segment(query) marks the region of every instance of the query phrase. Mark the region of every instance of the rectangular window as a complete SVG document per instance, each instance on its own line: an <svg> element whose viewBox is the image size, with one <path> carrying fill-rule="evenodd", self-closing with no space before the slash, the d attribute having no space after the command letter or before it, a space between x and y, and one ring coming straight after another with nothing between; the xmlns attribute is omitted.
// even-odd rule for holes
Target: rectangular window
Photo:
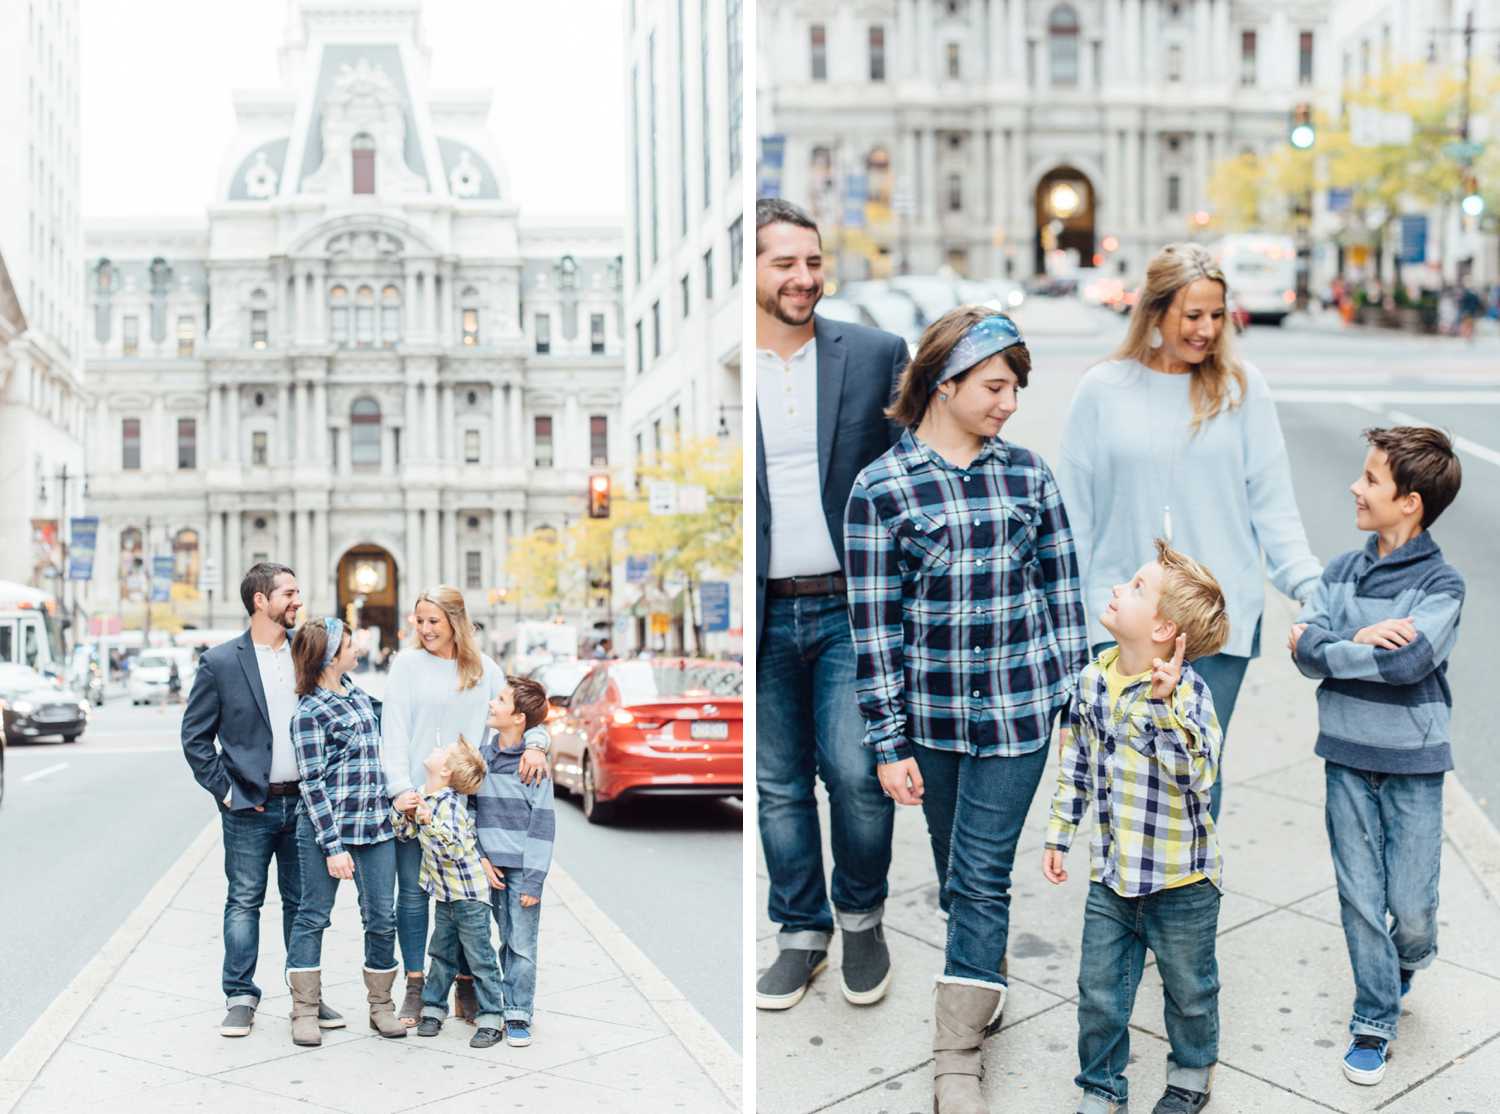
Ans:
<svg viewBox="0 0 1500 1114"><path fill-rule="evenodd" d="M948 178L948 211L953 212L958 212L962 210L962 176L958 174L950 174Z"/></svg>
<svg viewBox="0 0 1500 1114"><path fill-rule="evenodd" d="M710 207L712 194L711 133L712 126L709 69L710 35L709 0L700 0L700 68L702 153L704 209Z"/></svg>
<svg viewBox="0 0 1500 1114"><path fill-rule="evenodd" d="M251 344L254 349L265 349L268 345L268 310L252 310L251 315Z"/></svg>
<svg viewBox="0 0 1500 1114"><path fill-rule="evenodd" d="M642 320L636 320L635 327L636 369L638 374L642 373L645 368L644 329L644 324Z"/></svg>
<svg viewBox="0 0 1500 1114"><path fill-rule="evenodd" d="M141 470L141 423L139 418L124 418L122 422L122 470Z"/></svg>
<svg viewBox="0 0 1500 1114"><path fill-rule="evenodd" d="M1239 84L1243 87L1250 87L1256 84L1256 75L1257 33L1253 30L1246 30L1241 33L1240 68L1240 79Z"/></svg>
<svg viewBox="0 0 1500 1114"><path fill-rule="evenodd" d="M479 464L481 460L481 448L480 431L475 429L465 430L464 441L464 458L466 464Z"/></svg>
<svg viewBox="0 0 1500 1114"><path fill-rule="evenodd" d="M477 309L463 309L462 316L463 345L472 347L477 345L479 336L479 319Z"/></svg>
<svg viewBox="0 0 1500 1114"><path fill-rule="evenodd" d="M1310 31L1302 31L1299 35L1298 84L1302 86L1311 86L1314 82L1314 33Z"/></svg>
<svg viewBox="0 0 1500 1114"><path fill-rule="evenodd" d="M730 277L731 286L737 286L740 278L741 260L743 247L742 228L742 217L737 217L729 229Z"/></svg>
<svg viewBox="0 0 1500 1114"><path fill-rule="evenodd" d="M654 359L660 357L662 353L662 322L660 302L653 302L652 311L653 346L652 354Z"/></svg>
<svg viewBox="0 0 1500 1114"><path fill-rule="evenodd" d="M552 418L548 416L535 416L534 421L534 466L540 468L551 468L553 464Z"/></svg>
<svg viewBox="0 0 1500 1114"><path fill-rule="evenodd" d="M743 58L741 34L741 0L725 0L727 30L726 43L727 63L728 125L727 152L730 178L735 177L739 173L741 164L741 132L743 105Z"/></svg>
<svg viewBox="0 0 1500 1114"><path fill-rule="evenodd" d="M264 431L252 431L251 462L252 466L263 467L268 466L268 434Z"/></svg>
<svg viewBox="0 0 1500 1114"><path fill-rule="evenodd" d="M132 315L125 315L122 320L122 333L123 355L128 356L139 355L139 317Z"/></svg>
<svg viewBox="0 0 1500 1114"><path fill-rule="evenodd" d="M357 304L355 308L355 338L357 347L373 347L375 340L375 328L373 294L366 288L362 288L358 297L363 304Z"/></svg>
<svg viewBox="0 0 1500 1114"><path fill-rule="evenodd" d="M194 470L196 466L196 420L191 418L179 418L177 424L177 466L179 470Z"/></svg>
<svg viewBox="0 0 1500 1114"><path fill-rule="evenodd" d="M656 36L654 30L648 36L647 110L648 148L647 154L649 185L651 251L651 261L654 265L659 257L658 124L656 81Z"/></svg>
<svg viewBox="0 0 1500 1114"><path fill-rule="evenodd" d="M951 80L957 80L961 77L960 54L960 47L958 43L947 43L946 48L946 65L947 77Z"/></svg>
<svg viewBox="0 0 1500 1114"><path fill-rule="evenodd" d="M868 53L869 79L873 82L884 82L886 77L885 35L883 25L872 25L868 32Z"/></svg>
<svg viewBox="0 0 1500 1114"><path fill-rule="evenodd" d="M590 314L590 342L592 354L602 354L606 352L605 329L605 316L601 314Z"/></svg>
<svg viewBox="0 0 1500 1114"><path fill-rule="evenodd" d="M465 555L465 589L477 589L482 587L482 555L480 551L468 550Z"/></svg>
<svg viewBox="0 0 1500 1114"><path fill-rule="evenodd" d="M536 314L535 319L535 349L538 354L548 354L550 350L550 318L548 314Z"/></svg>
<svg viewBox="0 0 1500 1114"><path fill-rule="evenodd" d="M194 317L186 316L179 316L177 323L178 357L190 357L194 354L196 329Z"/></svg>
<svg viewBox="0 0 1500 1114"><path fill-rule="evenodd" d="M714 268L713 251L710 247L703 255L703 272L704 298L705 302L712 302L714 295Z"/></svg>
<svg viewBox="0 0 1500 1114"><path fill-rule="evenodd" d="M809 29L811 60L811 79L816 82L827 81L827 53L826 28L824 24L818 23L811 25Z"/></svg>
<svg viewBox="0 0 1500 1114"><path fill-rule="evenodd" d="M680 280L681 311L684 318L688 317L690 310L690 280L688 275L683 275Z"/></svg>
<svg viewBox="0 0 1500 1114"><path fill-rule="evenodd" d="M590 420L590 458L591 466L606 466L608 462L608 420L606 415L591 415Z"/></svg>
<svg viewBox="0 0 1500 1114"><path fill-rule="evenodd" d="M1166 178L1166 211L1170 214L1176 214L1181 212L1181 179L1179 175L1173 174Z"/></svg>

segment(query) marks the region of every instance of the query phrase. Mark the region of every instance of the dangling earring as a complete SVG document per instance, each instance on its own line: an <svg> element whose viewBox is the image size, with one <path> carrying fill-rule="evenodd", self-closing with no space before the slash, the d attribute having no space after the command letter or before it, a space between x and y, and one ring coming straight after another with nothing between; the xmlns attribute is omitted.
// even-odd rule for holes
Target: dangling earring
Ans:
<svg viewBox="0 0 1500 1114"><path fill-rule="evenodd" d="M1163 338L1159 327L1153 326L1150 339L1150 347L1154 349L1161 348L1163 344Z"/></svg>

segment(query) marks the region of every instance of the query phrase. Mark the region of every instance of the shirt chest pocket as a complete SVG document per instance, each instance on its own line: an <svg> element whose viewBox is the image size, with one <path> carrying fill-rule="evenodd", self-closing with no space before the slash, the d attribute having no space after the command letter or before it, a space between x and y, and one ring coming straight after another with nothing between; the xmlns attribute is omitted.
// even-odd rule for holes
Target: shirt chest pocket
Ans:
<svg viewBox="0 0 1500 1114"><path fill-rule="evenodd" d="M941 513L934 514L917 510L898 527L897 538L903 569L907 572L917 574L939 574L947 571L953 559L947 516Z"/></svg>

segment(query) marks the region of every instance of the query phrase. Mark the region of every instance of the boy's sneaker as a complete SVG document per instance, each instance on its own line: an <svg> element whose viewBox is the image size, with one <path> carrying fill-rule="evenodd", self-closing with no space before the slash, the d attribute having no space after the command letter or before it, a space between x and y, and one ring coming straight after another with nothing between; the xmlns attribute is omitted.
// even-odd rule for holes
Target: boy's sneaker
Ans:
<svg viewBox="0 0 1500 1114"><path fill-rule="evenodd" d="M1404 998L1410 992L1412 980L1415 972L1412 970L1400 969L1400 996Z"/></svg>
<svg viewBox="0 0 1500 1114"><path fill-rule="evenodd" d="M499 1029L488 1027L478 1029L469 1042L469 1048L488 1048L500 1043L504 1039L504 1035Z"/></svg>
<svg viewBox="0 0 1500 1114"><path fill-rule="evenodd" d="M786 949L779 952L776 960L758 979L756 987L756 1008L764 1010L784 1010L795 1006L801 999L811 981L827 967L827 954L825 950Z"/></svg>
<svg viewBox="0 0 1500 1114"><path fill-rule="evenodd" d="M1386 1067L1388 1042L1383 1038L1362 1034L1355 1036L1343 1059L1343 1072L1347 1079L1356 1084L1369 1086L1379 1083L1383 1077Z"/></svg>
<svg viewBox="0 0 1500 1114"><path fill-rule="evenodd" d="M221 1023L220 1030L221 1035L225 1037L244 1037L250 1033L253 1023L255 1012L255 1007L242 1003L230 1007Z"/></svg>
<svg viewBox="0 0 1500 1114"><path fill-rule="evenodd" d="M1153 1108L1152 1114L1193 1114L1204 1109L1209 1103L1210 1093L1194 1091L1168 1084L1164 1093Z"/></svg>
<svg viewBox="0 0 1500 1114"><path fill-rule="evenodd" d="M435 1037L440 1033L442 1026L441 1019L429 1016L420 1018L415 1034L422 1037Z"/></svg>
<svg viewBox="0 0 1500 1114"><path fill-rule="evenodd" d="M889 951L884 939L883 926L877 923L873 928L861 931L843 930L843 958L841 972L842 992L847 1001L856 1005L869 1005L880 1001L887 992L892 975Z"/></svg>
<svg viewBox="0 0 1500 1114"><path fill-rule="evenodd" d="M506 1020L505 1025L505 1038L510 1046L517 1047L523 1047L528 1046L533 1042L528 1022L517 1020Z"/></svg>

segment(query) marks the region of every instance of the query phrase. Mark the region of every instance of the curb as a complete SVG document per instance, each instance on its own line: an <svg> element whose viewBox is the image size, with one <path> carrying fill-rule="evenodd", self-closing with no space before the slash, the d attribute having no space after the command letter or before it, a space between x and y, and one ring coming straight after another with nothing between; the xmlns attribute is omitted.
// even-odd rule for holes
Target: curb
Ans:
<svg viewBox="0 0 1500 1114"><path fill-rule="evenodd" d="M216 817L211 820L92 959L42 1013L0 1062L0 1114L9 1113L97 996L138 945L219 840L220 820Z"/></svg>
<svg viewBox="0 0 1500 1114"><path fill-rule="evenodd" d="M1488 898L1500 906L1500 833L1455 775L1446 781L1444 799L1444 831L1461 857L1473 872Z"/></svg>

